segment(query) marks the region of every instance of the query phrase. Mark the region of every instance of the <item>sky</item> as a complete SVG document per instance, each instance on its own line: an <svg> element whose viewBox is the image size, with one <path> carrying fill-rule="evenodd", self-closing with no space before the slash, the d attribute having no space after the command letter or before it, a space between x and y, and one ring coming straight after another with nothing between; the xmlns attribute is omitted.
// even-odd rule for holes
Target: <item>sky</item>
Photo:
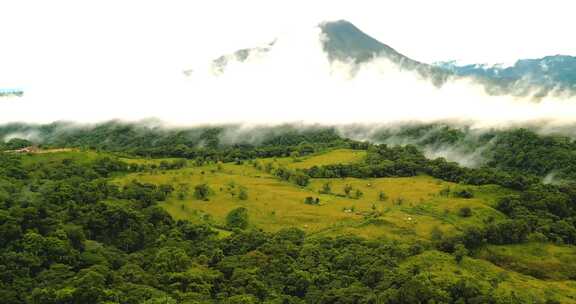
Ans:
<svg viewBox="0 0 576 304"><path fill-rule="evenodd" d="M576 5L573 1L464 1L250 1L154 1L138 0L62 1L1 0L0 32L2 44L0 48L0 88L22 88L25 92L25 98L0 100L0 122L19 120L44 122L57 119L98 120L116 118L134 119L158 116L169 120L175 113L163 113L158 104L178 108L179 120L184 120L188 111L191 120L217 121L263 119L260 115L250 114L271 103L262 96L269 96L272 91L258 92L258 102L244 107L232 107L230 97L248 99L254 92L244 89L244 95L222 95L218 108L210 108L211 94L206 87L216 91L239 87L244 76L232 76L222 82L195 82L183 76L182 70L193 69L211 59L235 50L264 44L279 36L299 37L298 46L286 45L281 48L275 60L293 60L288 64L274 67L292 69L291 65L323 65L322 59L312 61L308 58L319 55L304 47L295 58L288 58L289 51L300 47L301 41L307 40L315 25L325 20L346 19L373 37L414 59L425 62L456 60L466 63L510 63L519 58L531 58L557 54L576 55L571 21ZM321 76L314 78L308 76L298 89L314 91L308 98L322 98L322 90L331 88ZM308 116L295 113L277 118L292 120L307 119L318 120L320 108ZM269 78L285 84L290 78L263 77L251 81L264 81ZM223 115L217 111L229 106L233 108L229 114ZM320 86L310 87L308 82L320 82ZM285 85L275 88L278 92L287 89ZM260 72L269 74L278 72L264 69ZM271 108L264 115L269 115L276 108ZM196 92L183 92L183 87ZM297 99L301 95L288 95Z"/></svg>

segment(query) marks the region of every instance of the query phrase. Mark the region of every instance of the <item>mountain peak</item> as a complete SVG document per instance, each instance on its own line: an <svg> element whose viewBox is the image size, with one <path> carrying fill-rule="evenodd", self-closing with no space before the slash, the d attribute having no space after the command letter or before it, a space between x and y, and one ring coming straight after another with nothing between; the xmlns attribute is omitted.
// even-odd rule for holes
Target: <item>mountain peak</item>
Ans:
<svg viewBox="0 0 576 304"><path fill-rule="evenodd" d="M366 62L378 57L387 59L396 64L400 69L407 70L416 71L423 77L431 79L434 84L438 86L444 83L449 74L447 71L417 61L403 55L395 50L391 47L379 41L363 32L350 22L345 20L339 20L321 23L319 26L325 36L323 42L323 48L331 60L351 61L355 63L359 63Z"/></svg>
<svg viewBox="0 0 576 304"><path fill-rule="evenodd" d="M320 23L320 27L326 39L324 42L324 49L332 59L336 59L343 60L352 59L357 62L369 60L376 56L381 55L396 57L401 56L398 52L363 32L350 22L345 20L338 20Z"/></svg>

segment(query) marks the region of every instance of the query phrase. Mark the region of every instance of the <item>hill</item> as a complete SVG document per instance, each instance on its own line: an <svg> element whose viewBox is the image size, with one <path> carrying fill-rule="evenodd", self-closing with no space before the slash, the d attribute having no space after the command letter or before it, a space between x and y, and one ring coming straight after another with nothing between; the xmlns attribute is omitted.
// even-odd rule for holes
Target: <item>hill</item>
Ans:
<svg viewBox="0 0 576 304"><path fill-rule="evenodd" d="M427 159L416 146L395 147L341 139L329 130L317 129L305 132L277 133L264 137L259 145L222 145L218 142L180 151L186 158L176 156L161 139L155 149L168 157L134 154L154 132L130 142L136 149L108 139L106 152L82 148L28 154L0 153L0 263L5 271L0 279L0 292L4 303L420 303L576 303L575 270L568 266L576 257L576 230L574 223L576 192L572 184L546 185L526 174L492 168L465 168L442 159ZM70 133L76 142L91 142L119 126L109 126L94 133ZM216 135L181 138L171 131L159 137L168 141L221 139Z"/></svg>

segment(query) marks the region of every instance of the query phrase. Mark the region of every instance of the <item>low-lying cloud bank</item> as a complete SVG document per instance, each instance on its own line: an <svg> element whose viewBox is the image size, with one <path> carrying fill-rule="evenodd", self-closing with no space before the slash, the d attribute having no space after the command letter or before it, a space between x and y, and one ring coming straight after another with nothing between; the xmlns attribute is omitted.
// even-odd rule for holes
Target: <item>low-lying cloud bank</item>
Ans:
<svg viewBox="0 0 576 304"><path fill-rule="evenodd" d="M141 75L142 71L132 74L115 75L115 71L110 71L110 79L97 84L89 76L92 71L79 69L69 78L75 80L66 84L63 79L51 79L49 73L40 73L37 79L32 74L24 96L16 100L0 101L0 122L24 121L46 123L58 120L76 121L85 123L119 119L134 121L154 117L172 126L186 126L229 123L276 124L295 122L330 125L359 123L370 124L449 121L467 124L479 128L503 127L514 124L535 123L555 127L573 123L576 116L576 99L558 92L536 100L530 97L494 96L487 94L484 86L466 78L451 78L440 88L413 71L403 70L386 58L381 57L359 64L342 61L330 61L322 47L323 35L318 27L307 31L281 37L272 45L246 52L241 60L230 60L223 71L216 76L208 66L189 69L186 74L174 71L152 75Z"/></svg>

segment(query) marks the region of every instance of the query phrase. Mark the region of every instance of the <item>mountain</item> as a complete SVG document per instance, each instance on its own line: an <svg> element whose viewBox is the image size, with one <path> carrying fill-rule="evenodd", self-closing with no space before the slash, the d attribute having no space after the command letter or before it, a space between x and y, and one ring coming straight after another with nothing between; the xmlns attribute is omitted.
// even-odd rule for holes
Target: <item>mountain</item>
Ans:
<svg viewBox="0 0 576 304"><path fill-rule="evenodd" d="M539 93L543 94L555 89L565 91L576 91L576 56L556 55L535 59L524 59L518 60L514 65L507 67L497 66L491 66L483 64L458 65L453 62L442 62L437 65L459 76L473 77L503 90L521 91L537 89Z"/></svg>
<svg viewBox="0 0 576 304"><path fill-rule="evenodd" d="M423 77L431 80L435 85L440 86L444 83L450 74L447 70L440 67L419 62L401 54L389 46L380 42L363 32L351 23L344 20L337 20L339 21L324 22L319 25L324 39L322 41L324 51L331 61L339 60L359 64L366 62L378 57L379 58L385 57L397 65L400 69L414 71L418 73ZM252 54L264 54L270 51L273 47L276 41L275 40L262 47L249 48L239 50L231 54L221 56L212 61L212 69L215 74L219 74L223 73L229 63L234 61L239 62L243 62Z"/></svg>
<svg viewBox="0 0 576 304"><path fill-rule="evenodd" d="M486 92L492 95L512 94L518 96L529 96L539 97L554 92L576 94L576 57L562 55L550 56L538 59L526 59L518 60L512 67L491 66L480 64L458 65L453 62L442 62L434 64L423 63L408 57L365 33L349 22L344 20L324 22L319 25L322 35L322 47L330 61L343 61L355 64L361 64L377 58L385 58L396 64L399 69L416 72L423 78L429 80L435 85L439 87L447 82L449 78L471 78L485 87ZM238 50L232 54L221 56L212 62L213 71L218 74L224 71L229 62L234 61L243 62L253 54L261 55L273 50L276 40L262 47Z"/></svg>
<svg viewBox="0 0 576 304"><path fill-rule="evenodd" d="M249 57L251 53L265 53L269 52L274 45L275 44L275 40L262 47L250 48L238 50L232 54L228 55L224 55L212 61L212 66L213 72L217 74L223 73L226 67L230 61L236 61L243 62Z"/></svg>
<svg viewBox="0 0 576 304"><path fill-rule="evenodd" d="M398 52L388 45L384 44L363 32L351 23L344 20L329 22L324 22L320 26L325 39L323 41L323 48L331 60L352 61L355 63L361 63L369 61L375 58L386 58L397 65L401 69L415 71L422 76L431 80L434 84L439 86L445 82L450 74L447 70L431 65L426 64L412 59Z"/></svg>

